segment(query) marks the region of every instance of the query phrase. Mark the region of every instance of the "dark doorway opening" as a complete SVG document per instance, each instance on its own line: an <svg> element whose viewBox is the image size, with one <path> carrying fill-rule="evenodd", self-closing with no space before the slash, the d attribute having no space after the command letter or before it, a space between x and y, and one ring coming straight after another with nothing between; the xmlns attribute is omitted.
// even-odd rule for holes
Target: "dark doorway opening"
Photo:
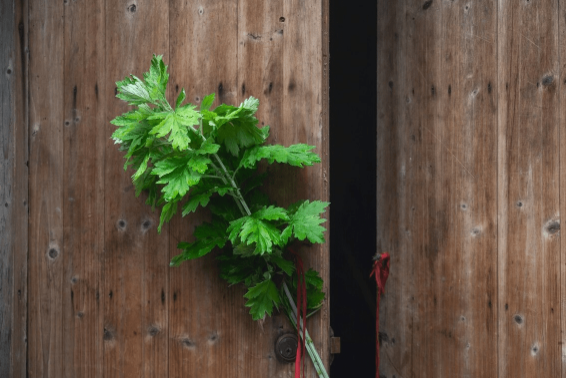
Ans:
<svg viewBox="0 0 566 378"><path fill-rule="evenodd" d="M376 295L375 282L369 278L372 261L376 246L376 170L377 74L377 2L351 2L330 0L330 171L331 221L330 226L331 324L335 334L341 338L341 354L336 355L331 366L331 376L336 378L353 376L370 377L375 375L375 307Z"/></svg>

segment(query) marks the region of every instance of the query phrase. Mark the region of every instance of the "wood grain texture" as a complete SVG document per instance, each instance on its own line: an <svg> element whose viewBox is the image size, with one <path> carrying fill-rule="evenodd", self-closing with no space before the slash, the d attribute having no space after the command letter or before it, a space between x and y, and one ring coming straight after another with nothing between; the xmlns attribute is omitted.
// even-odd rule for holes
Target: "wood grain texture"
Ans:
<svg viewBox="0 0 566 378"><path fill-rule="evenodd" d="M63 150L64 154L63 211L65 220L63 234L66 253L63 257L64 265L63 291L64 377L102 377L103 341L101 337L103 330L102 292L103 288L104 214L104 156L106 143L104 101L101 96L107 86L104 79L105 61L105 45L104 34L105 18L103 1L93 1L86 3L69 1L65 3L65 74L63 94L64 106Z"/></svg>
<svg viewBox="0 0 566 378"><path fill-rule="evenodd" d="M63 236L64 218L63 210L64 154L63 143L64 109L63 93L64 87L64 2L50 4L38 2L29 2L29 45L30 53L29 104L30 150L29 175L30 209L29 232L29 278L28 282L29 328L29 359L28 372L30 377L64 377L63 332L63 301L64 259L65 249Z"/></svg>
<svg viewBox="0 0 566 378"><path fill-rule="evenodd" d="M566 155L559 149L561 110L559 89L563 79L560 45L563 6L555 1L408 2L401 4L381 3L379 10L378 49L378 249L392 251L392 272L385 297L383 320L384 341L382 374L388 377L496 376L501 377L560 376L563 320L560 283L566 283L561 263L560 214L561 183L565 177L559 160Z"/></svg>
<svg viewBox="0 0 566 378"><path fill-rule="evenodd" d="M27 1L6 1L0 4L0 49L3 53L0 63L0 144L3 154L3 159L0 165L0 376L13 377L25 377L25 364L27 357L26 329L27 301L28 191L28 170L27 166L28 156L27 133L27 39L23 20L27 21Z"/></svg>
<svg viewBox="0 0 566 378"><path fill-rule="evenodd" d="M122 170L123 156L109 138L115 128L108 122L129 107L115 98L115 87L109 84L132 74L139 76L149 68L149 62L153 53L164 54L166 60L169 47L169 32L167 28L169 13L166 1L114 1L105 3L106 27L105 31L106 67L104 79L107 84L101 94L104 98L106 119L104 125L106 146L105 161L104 206L105 210L104 225L105 230L104 259L104 377L168 377L168 350L167 345L168 323L166 298L168 287L168 227L164 227L160 236L156 232L158 216L145 203L144 194L136 199L130 177L134 172Z"/></svg>
<svg viewBox="0 0 566 378"><path fill-rule="evenodd" d="M385 334L382 351L382 373L386 376L450 377L455 376L497 376L497 357L484 351L496 351L496 287L497 213L496 207L497 179L496 165L487 163L495 160L497 151L496 116L496 41L497 7L494 1L483 1L472 4L464 2L407 2L398 4L380 3L378 13L383 22L378 31L378 63L378 251L392 251L392 272L384 300L382 330Z"/></svg>
<svg viewBox="0 0 566 378"><path fill-rule="evenodd" d="M377 91L378 106L377 123L377 251L390 251L392 268L387 284L387 289L381 300L380 313L380 330L388 336L381 346L381 363L380 372L387 377L397 376L408 377L412 376L412 314L414 310L414 280L406 279L414 274L413 234L405 232L410 227L415 229L415 211L406 203L419 184L416 164L413 160L417 147L416 138L418 134L412 134L410 129L415 127L410 122L413 111L410 106L412 102L412 88L408 78L410 73L407 69L409 63L406 59L408 41L406 28L409 18L406 14L406 6L404 1L378 1L378 19L377 46L378 50ZM415 135L415 141L406 136Z"/></svg>
<svg viewBox="0 0 566 378"><path fill-rule="evenodd" d="M499 178L499 249L498 253L499 326L499 377L561 376L560 317L560 267L559 150L559 111L558 74L560 70L558 45L559 1L546 0L534 2L526 1L515 4L508 2L500 3L499 44L499 106L498 110L499 150L498 156Z"/></svg>
<svg viewBox="0 0 566 378"><path fill-rule="evenodd" d="M14 1L14 27L13 34L15 50L13 68L15 74L14 93L14 115L13 122L14 128L12 148L14 152L12 192L14 204L20 206L12 206L12 210L18 211L18 215L10 220L12 240L12 269L13 273L12 302L12 324L11 337L12 349L10 377L19 378L28 377L27 365L28 355L28 298L29 216L30 211L29 206L29 49L28 40L29 30L28 13L29 5L27 0Z"/></svg>

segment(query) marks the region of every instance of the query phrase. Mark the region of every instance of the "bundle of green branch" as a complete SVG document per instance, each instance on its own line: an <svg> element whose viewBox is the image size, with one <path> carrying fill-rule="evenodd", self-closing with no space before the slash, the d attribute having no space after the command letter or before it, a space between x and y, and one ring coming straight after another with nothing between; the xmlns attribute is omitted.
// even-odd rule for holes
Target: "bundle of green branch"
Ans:
<svg viewBox="0 0 566 378"><path fill-rule="evenodd" d="M122 151L126 151L124 169L132 166L135 172L132 177L138 195L145 190L148 194L147 203L153 207L162 207L158 231L181 209L183 217L193 212L200 206L210 209L212 220L197 227L194 232L195 242L179 242L180 254L173 258L170 265L177 266L184 261L205 256L216 248L220 249L219 259L221 276L230 284L243 283L248 289L245 297L253 319L258 320L272 314L273 308L283 305L289 315L292 305L282 287L291 286L291 292L296 292L297 279L294 265L286 252L286 246L296 240L323 243L325 229L322 225L327 202L302 200L286 208L277 206L259 189L267 175L258 171L259 161L282 163L301 168L320 162L320 157L311 151L316 147L298 143L287 147L266 144L270 127L257 128L258 121L254 115L260 102L251 96L238 107L224 104L212 109L214 93L204 98L199 109L193 104L183 104L186 96L183 88L173 108L165 97L169 74L161 56L153 56L149 72L143 73L143 80L133 75L117 83L118 97L136 108L110 121L119 128L111 135ZM307 311L311 313L321 307L325 296L321 289L323 282L318 273L311 269L305 273L308 303Z"/></svg>

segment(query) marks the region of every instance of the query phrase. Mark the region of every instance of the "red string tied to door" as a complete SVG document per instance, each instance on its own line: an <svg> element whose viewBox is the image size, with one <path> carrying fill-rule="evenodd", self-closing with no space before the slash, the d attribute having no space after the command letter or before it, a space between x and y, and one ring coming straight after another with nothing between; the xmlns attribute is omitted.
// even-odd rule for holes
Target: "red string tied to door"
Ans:
<svg viewBox="0 0 566 378"><path fill-rule="evenodd" d="M385 284L389 275L390 265L390 255L386 252L377 257L377 258L374 262L370 277L375 276L378 291L377 294L376 322L376 378L379 378L379 319L380 297L384 292L385 288Z"/></svg>

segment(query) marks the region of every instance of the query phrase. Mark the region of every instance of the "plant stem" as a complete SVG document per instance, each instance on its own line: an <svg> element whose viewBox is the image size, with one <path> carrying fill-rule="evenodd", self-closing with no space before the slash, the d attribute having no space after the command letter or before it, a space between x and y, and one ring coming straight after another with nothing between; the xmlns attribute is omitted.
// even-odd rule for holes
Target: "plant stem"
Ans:
<svg viewBox="0 0 566 378"><path fill-rule="evenodd" d="M217 154L212 155L214 156L220 165L224 173L225 178L228 179L233 188L235 189L240 201L240 202L248 216L252 214L248 207L241 193L239 188L236 184L233 178L231 177L223 163Z"/></svg>
<svg viewBox="0 0 566 378"><path fill-rule="evenodd" d="M307 330L305 328L305 345L308 352L310 356L314 366L320 378L329 378L328 374L325 369L324 365L321 359ZM299 323L300 329L303 330L303 327L301 323L297 321L297 309L292 297L286 284L286 282L283 282L283 288L289 301L293 311L287 314L291 322L295 328L298 328L296 323ZM300 333L300 334L302 338L302 333Z"/></svg>

